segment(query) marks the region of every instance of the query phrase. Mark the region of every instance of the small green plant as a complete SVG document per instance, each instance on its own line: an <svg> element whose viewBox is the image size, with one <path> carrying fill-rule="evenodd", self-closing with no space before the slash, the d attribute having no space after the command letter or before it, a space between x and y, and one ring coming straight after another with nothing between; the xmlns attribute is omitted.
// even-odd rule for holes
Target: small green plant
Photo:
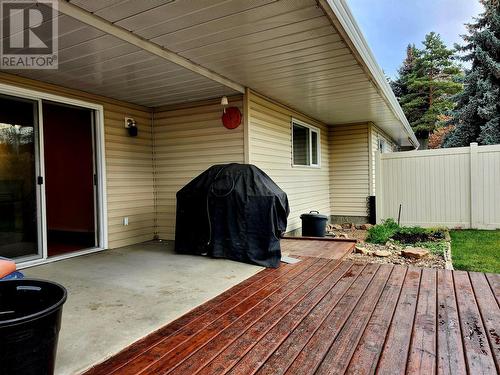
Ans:
<svg viewBox="0 0 500 375"><path fill-rule="evenodd" d="M416 226L414 227L402 227L398 225L394 219L388 218L382 224L376 225L368 231L367 241L373 243L382 244L386 243L389 239L391 239L401 244L409 245L410 244L434 242L438 242L445 239L445 229L441 228L434 228L428 229Z"/></svg>
<svg viewBox="0 0 500 375"><path fill-rule="evenodd" d="M393 220L395 219L388 218L381 224L376 225L369 229L368 232L367 241L372 243L383 244L387 242L397 231L401 227Z"/></svg>

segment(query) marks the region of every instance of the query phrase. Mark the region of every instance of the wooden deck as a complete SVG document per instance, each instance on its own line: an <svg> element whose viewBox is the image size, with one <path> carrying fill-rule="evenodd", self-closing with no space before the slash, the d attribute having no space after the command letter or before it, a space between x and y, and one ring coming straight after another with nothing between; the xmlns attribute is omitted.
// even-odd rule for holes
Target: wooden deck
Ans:
<svg viewBox="0 0 500 375"><path fill-rule="evenodd" d="M313 257L317 257L321 258L339 260L343 258L347 255L352 252L356 244L356 240L341 240L329 238L325 238L295 237L287 237L281 240L281 247L282 253L294 257L298 256Z"/></svg>
<svg viewBox="0 0 500 375"><path fill-rule="evenodd" d="M285 374L401 374L405 373L436 374L497 374L500 364L500 275L411 268L389 265L359 264L333 259L308 257L296 264L283 266L278 269L266 269L134 344L115 356L90 370L86 374Z"/></svg>

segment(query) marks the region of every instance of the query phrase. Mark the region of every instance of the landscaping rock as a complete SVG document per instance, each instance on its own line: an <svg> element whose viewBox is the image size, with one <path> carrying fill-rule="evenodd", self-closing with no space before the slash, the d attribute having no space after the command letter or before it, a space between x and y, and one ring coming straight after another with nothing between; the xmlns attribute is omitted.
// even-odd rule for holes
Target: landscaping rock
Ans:
<svg viewBox="0 0 500 375"><path fill-rule="evenodd" d="M419 259L425 258L429 255L429 251L423 248L406 248L401 251L401 255L406 258Z"/></svg>
<svg viewBox="0 0 500 375"><path fill-rule="evenodd" d="M373 254L378 257L387 257L391 256L392 253L390 251L384 250L378 250L373 253Z"/></svg>
<svg viewBox="0 0 500 375"><path fill-rule="evenodd" d="M362 224L359 229L364 230L368 230L372 228L374 226L371 224Z"/></svg>
<svg viewBox="0 0 500 375"><path fill-rule="evenodd" d="M329 224L328 226L328 230L330 231L337 230L342 230L342 226L338 224Z"/></svg>
<svg viewBox="0 0 500 375"><path fill-rule="evenodd" d="M395 244L393 240L390 240L385 243L385 247L390 250L397 251L401 250L399 246Z"/></svg>
<svg viewBox="0 0 500 375"><path fill-rule="evenodd" d="M355 229L355 227L353 223L344 223L341 225L342 229L347 229L352 230L350 229Z"/></svg>
<svg viewBox="0 0 500 375"><path fill-rule="evenodd" d="M369 250L364 247L360 246L356 246L355 249L355 253L366 255L367 255L371 252Z"/></svg>
<svg viewBox="0 0 500 375"><path fill-rule="evenodd" d="M342 233L338 235L338 239L339 238L349 239L349 236L347 235L348 234Z"/></svg>

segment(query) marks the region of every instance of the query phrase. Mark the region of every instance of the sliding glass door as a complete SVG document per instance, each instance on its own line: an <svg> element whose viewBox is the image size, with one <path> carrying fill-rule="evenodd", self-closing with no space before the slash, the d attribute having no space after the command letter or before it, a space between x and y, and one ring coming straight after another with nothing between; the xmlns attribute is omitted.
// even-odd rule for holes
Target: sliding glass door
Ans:
<svg viewBox="0 0 500 375"><path fill-rule="evenodd" d="M95 156L93 133L95 112L89 109L42 100L43 126L43 151L45 205L47 257L58 256L97 247L95 179L94 154Z"/></svg>
<svg viewBox="0 0 500 375"><path fill-rule="evenodd" d="M38 179L39 172L38 109L39 101L4 95L0 95L0 257L4 257L28 260L42 256L41 245L40 187Z"/></svg>
<svg viewBox="0 0 500 375"><path fill-rule="evenodd" d="M60 258L98 249L106 243L101 219L104 211L101 201L102 162L100 157L102 130L98 109L83 105L49 100L39 96L34 92L21 93L8 91L0 86L0 153L0 256L12 259L19 263L24 262L35 264L52 257Z"/></svg>

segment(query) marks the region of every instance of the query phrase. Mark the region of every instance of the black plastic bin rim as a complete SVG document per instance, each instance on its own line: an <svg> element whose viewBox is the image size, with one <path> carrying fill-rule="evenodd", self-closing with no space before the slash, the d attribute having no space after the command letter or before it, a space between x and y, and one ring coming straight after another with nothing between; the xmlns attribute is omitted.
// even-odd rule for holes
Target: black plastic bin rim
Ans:
<svg viewBox="0 0 500 375"><path fill-rule="evenodd" d="M311 213L306 213L301 215L300 218L303 219L317 219L328 220L328 218L326 215L318 214L320 213L309 212Z"/></svg>
<svg viewBox="0 0 500 375"><path fill-rule="evenodd" d="M0 328L8 327L26 323L42 318L49 315L60 308L66 302L67 296L67 289L58 283L51 281L39 279L29 278L25 278L23 279L17 279L0 281L0 285L3 283L20 284L32 281L40 283L49 284L56 286L62 290L63 294L61 298L57 302L45 309L35 313L18 318L4 321L0 320Z"/></svg>

